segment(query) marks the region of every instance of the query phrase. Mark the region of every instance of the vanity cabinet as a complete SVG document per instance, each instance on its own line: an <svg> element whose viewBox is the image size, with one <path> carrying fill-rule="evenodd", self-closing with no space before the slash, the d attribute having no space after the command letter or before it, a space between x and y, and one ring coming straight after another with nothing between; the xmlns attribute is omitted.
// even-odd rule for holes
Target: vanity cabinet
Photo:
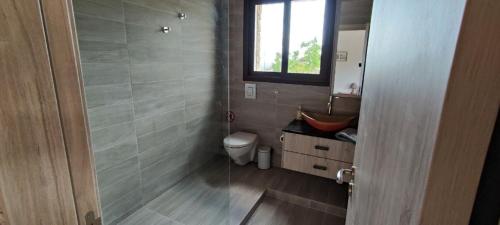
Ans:
<svg viewBox="0 0 500 225"><path fill-rule="evenodd" d="M333 139L294 133L284 131L282 137L282 145L283 149L282 156L282 166L283 168L305 173L332 179L335 179L337 171L343 168L347 169L351 168L354 156L355 145L351 143Z"/></svg>

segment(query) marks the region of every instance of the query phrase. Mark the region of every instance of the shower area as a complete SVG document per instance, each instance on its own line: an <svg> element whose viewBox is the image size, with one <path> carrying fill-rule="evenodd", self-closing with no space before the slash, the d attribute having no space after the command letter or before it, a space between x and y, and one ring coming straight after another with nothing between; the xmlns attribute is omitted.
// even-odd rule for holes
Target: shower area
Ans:
<svg viewBox="0 0 500 225"><path fill-rule="evenodd" d="M156 224L188 225L193 224L229 224L229 159L225 156L222 139L230 132L224 115L228 107L228 74L227 69L228 33L227 0L73 0L74 10L86 101L87 113L95 162L103 224L139 224L143 225Z"/></svg>

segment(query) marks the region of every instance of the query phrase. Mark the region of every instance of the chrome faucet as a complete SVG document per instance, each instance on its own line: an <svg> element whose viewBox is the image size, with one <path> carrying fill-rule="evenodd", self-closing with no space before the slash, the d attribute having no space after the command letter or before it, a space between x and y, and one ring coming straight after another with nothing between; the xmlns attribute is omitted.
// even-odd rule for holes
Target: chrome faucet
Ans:
<svg viewBox="0 0 500 225"><path fill-rule="evenodd" d="M334 96L332 95L329 96L328 109L328 115L332 115L333 107Z"/></svg>

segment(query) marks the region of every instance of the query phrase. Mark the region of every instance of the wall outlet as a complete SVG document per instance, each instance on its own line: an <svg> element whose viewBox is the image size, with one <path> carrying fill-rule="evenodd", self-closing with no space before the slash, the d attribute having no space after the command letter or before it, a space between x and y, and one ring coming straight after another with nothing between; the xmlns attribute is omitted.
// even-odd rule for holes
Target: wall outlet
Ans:
<svg viewBox="0 0 500 225"><path fill-rule="evenodd" d="M245 99L256 99L256 84L254 84L246 83L245 86Z"/></svg>

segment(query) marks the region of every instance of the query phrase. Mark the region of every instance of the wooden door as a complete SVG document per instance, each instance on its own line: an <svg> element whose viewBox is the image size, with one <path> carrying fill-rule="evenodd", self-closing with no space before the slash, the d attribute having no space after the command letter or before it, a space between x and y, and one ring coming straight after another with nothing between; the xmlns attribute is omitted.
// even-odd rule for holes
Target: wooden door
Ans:
<svg viewBox="0 0 500 225"><path fill-rule="evenodd" d="M376 0L373 7L358 138L354 159L355 173L353 191L349 201L347 225L436 225L440 224L467 225L500 99L500 16L500 2L496 0L445 0L441 1L429 0L412 1L390 0Z"/></svg>
<svg viewBox="0 0 500 225"><path fill-rule="evenodd" d="M27 0L1 0L0 5L0 181L0 225L62 225L85 224L85 214L89 211L94 211L98 214L98 209L94 175L88 141L78 70L77 56L74 44L71 8L66 0L43 1Z"/></svg>

